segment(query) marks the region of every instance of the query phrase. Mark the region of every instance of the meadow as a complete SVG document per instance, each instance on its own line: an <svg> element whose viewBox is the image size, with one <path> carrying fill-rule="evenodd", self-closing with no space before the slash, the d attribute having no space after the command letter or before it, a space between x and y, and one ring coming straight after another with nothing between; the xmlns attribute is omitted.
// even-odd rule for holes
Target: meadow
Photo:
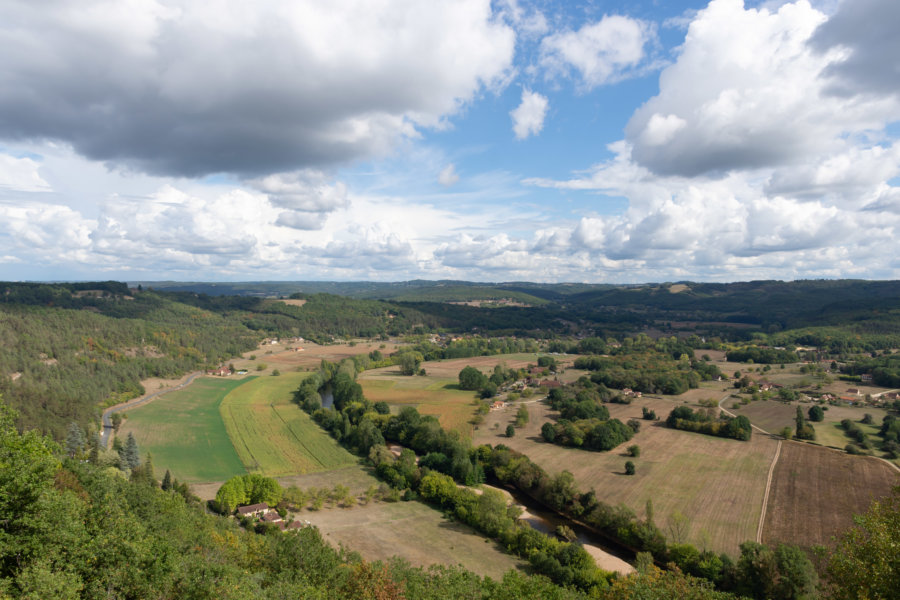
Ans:
<svg viewBox="0 0 900 600"><path fill-rule="evenodd" d="M326 433L292 401L292 394L307 375L302 373L287 373L282 375L256 378L232 390L220 404L221 419L244 466L248 471L274 477L332 469L355 463L356 459Z"/></svg>
<svg viewBox="0 0 900 600"><path fill-rule="evenodd" d="M129 411L128 416L119 433L119 437L124 440L128 433L134 433L143 457L150 452L157 476L161 476L167 468L177 479L188 482L221 481L234 475L246 472L221 419L219 407L223 400L231 391L248 382L244 380L200 377L185 388L164 394L147 404Z"/></svg>

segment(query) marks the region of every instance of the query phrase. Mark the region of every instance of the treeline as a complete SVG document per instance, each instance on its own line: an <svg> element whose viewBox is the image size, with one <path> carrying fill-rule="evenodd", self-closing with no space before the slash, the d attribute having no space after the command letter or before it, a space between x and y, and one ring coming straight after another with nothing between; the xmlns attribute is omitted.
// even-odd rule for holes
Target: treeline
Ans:
<svg viewBox="0 0 900 600"><path fill-rule="evenodd" d="M900 387L900 353L896 354L886 352L882 355L871 357L859 357L852 361L841 366L841 372L850 375L858 376L864 374L871 374L873 383L883 387L893 388Z"/></svg>
<svg viewBox="0 0 900 600"><path fill-rule="evenodd" d="M421 353L426 361L446 359L466 358L518 353L536 353L540 348L536 340L505 337L468 336L457 340L451 340L443 344L437 344L427 341L419 342L413 345L411 349Z"/></svg>
<svg viewBox="0 0 900 600"><path fill-rule="evenodd" d="M751 362L759 364L781 364L798 362L799 358L795 352L783 349L769 348L763 348L756 346L747 346L741 348L728 350L726 353L727 360L733 362Z"/></svg>
<svg viewBox="0 0 900 600"><path fill-rule="evenodd" d="M746 416L730 417L723 414L717 418L705 411L696 411L686 406L679 406L672 410L666 420L667 427L709 435L747 441L751 439L752 428L749 420Z"/></svg>
<svg viewBox="0 0 900 600"><path fill-rule="evenodd" d="M634 338L625 338L620 345L608 347L608 356L587 356L576 359L573 367L592 371L591 380L608 388L621 389L629 388L644 393L659 393L678 395L692 388L698 387L700 382L713 379L722 375L714 364L693 357L694 350L685 343L671 338L663 338L655 341L642 334Z"/></svg>

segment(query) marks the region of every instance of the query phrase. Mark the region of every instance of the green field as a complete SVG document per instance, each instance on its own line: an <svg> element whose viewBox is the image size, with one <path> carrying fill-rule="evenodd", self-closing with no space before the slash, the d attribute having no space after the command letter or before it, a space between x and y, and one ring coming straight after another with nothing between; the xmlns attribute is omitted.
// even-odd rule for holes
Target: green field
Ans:
<svg viewBox="0 0 900 600"><path fill-rule="evenodd" d="M456 430L467 437L471 435L472 429L471 421L475 413L474 392L456 389L458 380L449 378L390 376L385 375L376 377L360 377L359 382L366 398L373 402L385 401L390 405L400 407L408 405L413 406L422 414L436 416L443 428Z"/></svg>
<svg viewBox="0 0 900 600"><path fill-rule="evenodd" d="M248 381L205 377L196 380L185 388L162 395L146 405L130 410L127 419L118 436L123 439L130 431L134 434L143 455L151 454L156 473L160 477L168 468L177 479L189 482L222 481L234 475L246 472L222 422L218 408L227 394Z"/></svg>
<svg viewBox="0 0 900 600"><path fill-rule="evenodd" d="M244 466L250 471L273 477L327 470L355 463L356 459L319 427L311 418L292 402L292 393L307 375L302 373L288 373L278 377L260 377L236 388L225 397L220 406L221 420Z"/></svg>

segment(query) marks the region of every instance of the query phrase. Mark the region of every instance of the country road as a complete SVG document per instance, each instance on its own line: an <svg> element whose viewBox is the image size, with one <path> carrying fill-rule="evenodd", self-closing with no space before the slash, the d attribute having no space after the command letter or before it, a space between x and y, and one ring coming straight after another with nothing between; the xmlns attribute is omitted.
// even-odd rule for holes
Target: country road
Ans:
<svg viewBox="0 0 900 600"><path fill-rule="evenodd" d="M202 375L202 371L190 374L185 381L171 388L158 391L106 409L102 415L101 447L109 449L109 442L113 429L111 418L112 414L124 411L139 406L146 404L159 396L172 391L182 389L191 383L197 376Z"/></svg>

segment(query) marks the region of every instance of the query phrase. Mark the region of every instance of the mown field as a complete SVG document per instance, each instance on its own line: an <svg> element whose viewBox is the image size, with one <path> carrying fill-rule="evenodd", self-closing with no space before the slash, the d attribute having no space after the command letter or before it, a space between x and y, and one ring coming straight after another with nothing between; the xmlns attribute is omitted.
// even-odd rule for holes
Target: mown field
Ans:
<svg viewBox="0 0 900 600"><path fill-rule="evenodd" d="M563 447L543 442L540 433L541 425L557 414L541 402L528 403L530 417L528 425L509 438L503 435L506 425L514 421L517 405L490 414L475 436L475 443L505 444L524 453L552 474L569 469L582 489L594 488L599 498L612 505L623 503L643 518L647 501L652 500L655 522L667 533L667 524L675 513L686 515L688 523L686 539L700 547L736 554L740 543L756 539L768 471L778 443L768 436L755 434L749 443L668 429L660 424L643 420L641 429L632 440L609 452L603 453ZM607 405L612 416L624 421L632 418L640 419L643 406L651 408L663 421L673 407L684 402L676 399L650 398L637 400L631 405ZM640 458L632 459L625 455L626 447L635 443L641 447ZM721 397L721 388L717 391L709 389L693 394L699 397ZM636 465L636 475L624 475L625 460L632 460Z"/></svg>
<svg viewBox="0 0 900 600"><path fill-rule="evenodd" d="M867 413L872 415L875 425L860 425L875 441L883 418L887 413L884 409L862 406L824 406L825 421L812 423L816 433L816 444L842 449L851 441L840 426L842 419L849 419L858 423ZM736 414L746 415L752 423L772 433L776 433L785 427L795 428L796 407L800 405L805 417L813 403L786 403L774 400L762 400L743 405L736 409L731 409L732 399L723 402L723 407Z"/></svg>
<svg viewBox="0 0 900 600"><path fill-rule="evenodd" d="M143 456L151 454L156 474L160 476L168 469L180 480L189 482L222 481L234 475L246 472L221 419L219 407L225 396L248 380L200 377L184 389L167 393L140 407L128 411L128 417L118 434L123 440L129 432L133 433Z"/></svg>
<svg viewBox="0 0 900 600"><path fill-rule="evenodd" d="M390 369L386 374L377 374L373 371L361 374L358 381L362 387L365 397L373 402L385 401L393 407L414 406L422 414L436 416L444 428L456 430L467 437L471 436L472 428L471 421L475 413L475 392L457 389L457 380L425 376L409 377L391 374L395 369Z"/></svg>
<svg viewBox="0 0 900 600"><path fill-rule="evenodd" d="M762 540L767 543L785 542L804 546L821 545L833 545L833 537L853 525L853 515L865 512L873 499L889 495L891 488L900 484L900 473L885 462L874 458L848 455L834 450L796 442L785 442L774 472Z"/></svg>
<svg viewBox="0 0 900 600"><path fill-rule="evenodd" d="M220 404L221 419L245 468L250 471L273 477L332 469L355 463L356 459L326 433L292 401L292 393L307 375L300 373L286 373L277 377L270 376L257 378L233 389Z"/></svg>
<svg viewBox="0 0 900 600"><path fill-rule="evenodd" d="M467 526L444 517L442 513L420 502L404 502L394 503L376 502L371 504L347 509L340 508L318 511L303 511L301 518L308 520L320 529L325 539L336 546L341 544L358 552L367 560L386 560L391 557L398 556L417 566L462 564L465 568L480 574L497 578L510 569L524 567L525 563L508 554L495 542L482 536Z"/></svg>
<svg viewBox="0 0 900 600"><path fill-rule="evenodd" d="M365 506L357 505L351 508L336 507L317 511L305 509L295 516L299 519L309 521L320 529L324 537L334 546L343 545L359 553L368 560L385 560L398 555L419 567L433 564L462 565L466 568L482 575L499 577L511 568L524 568L523 562L506 553L492 541L485 538L466 526L447 519L438 511L420 502L406 502L388 503L377 501ZM355 465L327 471L277 478L282 487L294 485L306 490L313 488L330 489L337 485L346 485L354 496L361 497L368 487L382 483L361 466ZM192 490L203 499L213 498L221 483L193 485Z"/></svg>

